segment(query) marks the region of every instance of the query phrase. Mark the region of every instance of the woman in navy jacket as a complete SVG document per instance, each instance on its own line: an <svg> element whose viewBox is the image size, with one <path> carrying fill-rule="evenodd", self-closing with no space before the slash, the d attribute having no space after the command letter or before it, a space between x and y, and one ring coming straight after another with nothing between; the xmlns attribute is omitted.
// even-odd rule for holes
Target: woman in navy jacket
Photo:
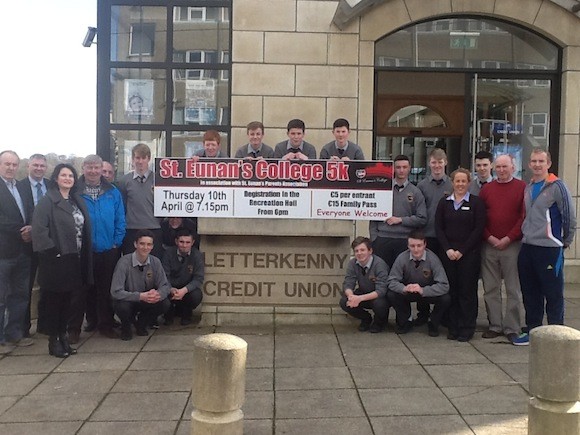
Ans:
<svg viewBox="0 0 580 435"><path fill-rule="evenodd" d="M483 231L485 226L486 214L485 203L478 197L470 194L468 189L472 174L466 169L460 167L451 174L453 190L452 195L441 199L438 205L435 218L436 233L442 252L442 262L449 280L451 303L448 313L448 339L462 341L469 341L474 335L478 310L478 298L477 293L480 268L480 250Z"/></svg>
<svg viewBox="0 0 580 435"><path fill-rule="evenodd" d="M93 283L92 266L91 228L89 216L84 203L76 190L77 176L76 170L70 164L58 164L50 179L50 186L46 194L38 203L34 212L32 226L33 251L39 252L39 283L46 295L46 324L49 335L49 354L63 358L77 352L69 344L66 336L67 324L69 317L72 292L80 291L82 285Z"/></svg>

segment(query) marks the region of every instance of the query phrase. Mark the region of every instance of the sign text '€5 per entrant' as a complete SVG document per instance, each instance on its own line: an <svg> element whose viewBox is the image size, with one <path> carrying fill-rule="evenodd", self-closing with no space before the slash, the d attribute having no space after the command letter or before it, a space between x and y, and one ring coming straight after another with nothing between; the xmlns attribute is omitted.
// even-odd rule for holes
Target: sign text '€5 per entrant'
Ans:
<svg viewBox="0 0 580 435"><path fill-rule="evenodd" d="M157 158L155 162L155 185L154 190L155 214L159 217L221 217L374 220L384 220L392 215L392 162L312 160L307 161L214 159Z"/></svg>

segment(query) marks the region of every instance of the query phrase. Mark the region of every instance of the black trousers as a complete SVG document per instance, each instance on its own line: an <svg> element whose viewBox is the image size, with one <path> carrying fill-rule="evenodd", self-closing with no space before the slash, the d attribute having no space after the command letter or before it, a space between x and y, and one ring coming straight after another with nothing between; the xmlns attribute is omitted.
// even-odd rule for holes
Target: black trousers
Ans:
<svg viewBox="0 0 580 435"><path fill-rule="evenodd" d="M445 257L442 262L448 278L450 287L449 294L451 298L451 303L448 312L448 324L449 332L457 336L472 338L475 331L478 309L478 297L477 293L481 259L479 250L464 254L460 260L452 261Z"/></svg>
<svg viewBox="0 0 580 435"><path fill-rule="evenodd" d="M373 253L378 256L386 262L390 269L393 265L398 255L405 251L408 247L408 243L407 238L389 238L377 237L372 243Z"/></svg>
<svg viewBox="0 0 580 435"><path fill-rule="evenodd" d="M185 294L181 300L170 300L171 305L168 314L175 314L179 316L183 319L192 320L192 311L201 303L203 296L201 289L194 289L194 290Z"/></svg>
<svg viewBox="0 0 580 435"><path fill-rule="evenodd" d="M32 290L36 281L36 277L38 266L38 253L33 253L31 257L31 262L29 280L29 297L28 308L26 311L24 320L23 329L24 335L28 335L30 333L31 323L31 316ZM40 307L37 308L38 314L38 320L37 325L40 321ZM40 298L39 300L39 306L40 304Z"/></svg>
<svg viewBox="0 0 580 435"><path fill-rule="evenodd" d="M421 319L427 320L430 316L430 304L422 299L417 302L417 317ZM427 237L427 247L438 256L439 259L443 261L442 259L442 255L446 255L445 253L441 253L440 247L440 243L436 237Z"/></svg>
<svg viewBox="0 0 580 435"><path fill-rule="evenodd" d="M73 296L73 292L54 292L48 291L43 294L45 306L44 304L44 325L49 336L54 336L63 335L66 333L70 310L70 303Z"/></svg>
<svg viewBox="0 0 580 435"><path fill-rule="evenodd" d="M426 304L428 308L430 304L435 305L430 316L432 324L437 328L440 324L443 316L451 303L451 297L447 294L430 297L425 297L416 293L401 293L390 291L388 293L388 300L395 310L396 314L396 321L399 326L403 326L408 320L411 313L411 302L422 303Z"/></svg>
<svg viewBox="0 0 580 435"><path fill-rule="evenodd" d="M140 325L145 326L149 325L151 320L155 319L160 315L166 313L170 306L170 302L167 298L155 304L150 304L145 302L115 301L113 303L114 310L121 321L123 327L128 327L137 319Z"/></svg>
<svg viewBox="0 0 580 435"><path fill-rule="evenodd" d="M115 248L99 253L93 253L94 285L87 287L86 298L86 318L88 323L96 325L99 331L110 330L113 326L114 314L110 290L111 282L115 267L120 255L120 249Z"/></svg>
<svg viewBox="0 0 580 435"><path fill-rule="evenodd" d="M373 318L367 310L372 310L374 314L374 321L380 325L386 326L388 319L388 313L390 306L387 297L379 297L373 300L361 302L357 308L347 307L347 297L343 295L339 303L341 308L350 315L366 323L372 323ZM355 292L355 294L361 294L356 292Z"/></svg>

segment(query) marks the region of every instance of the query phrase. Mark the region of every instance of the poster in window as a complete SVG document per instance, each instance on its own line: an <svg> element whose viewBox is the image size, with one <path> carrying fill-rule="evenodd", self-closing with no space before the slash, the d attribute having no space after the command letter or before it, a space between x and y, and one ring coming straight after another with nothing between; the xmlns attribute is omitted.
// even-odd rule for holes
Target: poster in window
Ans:
<svg viewBox="0 0 580 435"><path fill-rule="evenodd" d="M213 79L192 80L188 79L186 82L186 103L187 107L215 107L216 103L215 80Z"/></svg>
<svg viewBox="0 0 580 435"><path fill-rule="evenodd" d="M126 118L129 123L150 123L153 116L153 108L154 80L146 79L128 79L124 81L125 90L125 96L124 101Z"/></svg>

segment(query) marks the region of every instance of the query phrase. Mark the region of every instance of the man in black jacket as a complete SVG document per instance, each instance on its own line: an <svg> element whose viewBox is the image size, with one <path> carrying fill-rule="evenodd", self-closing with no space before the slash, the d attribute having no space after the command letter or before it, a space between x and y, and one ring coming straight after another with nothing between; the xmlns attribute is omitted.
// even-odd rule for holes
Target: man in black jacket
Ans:
<svg viewBox="0 0 580 435"><path fill-rule="evenodd" d="M202 302L202 286L204 278L204 265L203 256L198 249L193 246L194 241L194 237L190 230L185 228L180 228L176 233L175 242L176 246L167 248L162 261L163 267L171 286L170 296L169 297L172 304L171 308L165 315L165 325L172 324L173 317L176 312L181 315L181 325L187 325L191 323L192 319L192 311Z"/></svg>
<svg viewBox="0 0 580 435"><path fill-rule="evenodd" d="M8 353L16 346L28 346L33 344L33 340L24 336L23 326L25 314L29 301L28 289L30 269L30 253L31 229L30 222L32 211L23 200L24 189L16 184L15 176L20 162L18 155L13 151L6 150L0 153L0 281L0 354Z"/></svg>

